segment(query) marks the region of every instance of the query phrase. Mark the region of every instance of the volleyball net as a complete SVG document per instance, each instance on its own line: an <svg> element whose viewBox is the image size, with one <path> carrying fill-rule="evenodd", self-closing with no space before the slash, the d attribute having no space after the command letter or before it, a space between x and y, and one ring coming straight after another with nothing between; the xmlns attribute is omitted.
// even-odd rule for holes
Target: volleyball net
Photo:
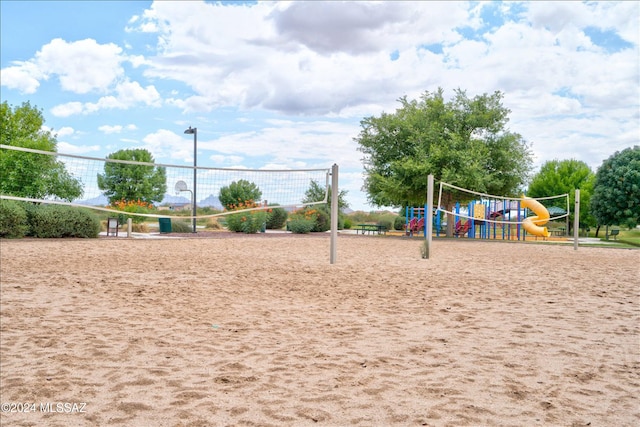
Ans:
<svg viewBox="0 0 640 427"><path fill-rule="evenodd" d="M198 167L90 157L78 155L44 151L14 146L0 145L0 199L74 206L122 214L122 210L117 208L113 187L128 187L130 194L149 194L149 190L156 194L152 209L146 213L126 212L127 215L157 218L196 219L221 216L242 211L259 210L274 206L292 209L327 203L329 193L331 168L305 169L266 169ZM221 189L230 187L233 183L250 187L256 198L251 200L238 200L234 209L227 209L220 200ZM201 214L193 211L194 201ZM182 214L166 215L167 210ZM155 209L163 210L162 214L153 213Z"/></svg>
<svg viewBox="0 0 640 427"><path fill-rule="evenodd" d="M469 220L500 224L522 224L527 220L528 212L531 208L531 201L537 202L536 206L541 206L548 212L549 216L544 222L562 219L569 217L569 195L565 194L538 198L519 197L520 198L491 195L462 188L444 182L440 182L438 198L438 211ZM465 201L456 203L452 201Z"/></svg>

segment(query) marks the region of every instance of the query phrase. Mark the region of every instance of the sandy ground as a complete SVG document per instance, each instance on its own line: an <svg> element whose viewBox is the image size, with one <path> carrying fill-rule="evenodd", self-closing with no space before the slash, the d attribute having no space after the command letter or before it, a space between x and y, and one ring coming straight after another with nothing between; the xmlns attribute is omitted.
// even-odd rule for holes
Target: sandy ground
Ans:
<svg viewBox="0 0 640 427"><path fill-rule="evenodd" d="M239 236L227 239L121 239L0 241L0 386L1 426L414 426L640 426L640 251L542 244L435 240L431 260L420 260L419 241L393 237L341 236L338 240L338 264L329 265L329 237Z"/></svg>

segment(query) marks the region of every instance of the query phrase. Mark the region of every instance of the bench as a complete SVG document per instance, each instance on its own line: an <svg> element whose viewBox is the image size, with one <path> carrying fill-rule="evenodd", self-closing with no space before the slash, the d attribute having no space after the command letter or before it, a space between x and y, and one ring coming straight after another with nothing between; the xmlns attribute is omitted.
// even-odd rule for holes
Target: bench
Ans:
<svg viewBox="0 0 640 427"><path fill-rule="evenodd" d="M374 224L358 224L356 230L356 234L358 234L358 231L362 231L363 236L365 232L369 234L375 233L380 234L385 234L386 236L386 230L387 232L386 226L382 225Z"/></svg>
<svg viewBox="0 0 640 427"><path fill-rule="evenodd" d="M612 229L607 236L607 241L609 237L613 237L615 241L617 239L616 235L617 237L619 234L619 229Z"/></svg>

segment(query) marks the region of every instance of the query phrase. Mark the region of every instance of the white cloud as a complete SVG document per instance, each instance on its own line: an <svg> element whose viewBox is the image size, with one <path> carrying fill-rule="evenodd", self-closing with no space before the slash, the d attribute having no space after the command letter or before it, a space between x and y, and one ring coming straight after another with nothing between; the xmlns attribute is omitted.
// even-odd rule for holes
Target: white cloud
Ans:
<svg viewBox="0 0 640 427"><path fill-rule="evenodd" d="M10 89L16 89L25 94L34 94L40 85L39 80L43 78L43 75L36 65L30 62L15 61L12 66L5 68L0 71L0 82L2 86L6 86Z"/></svg>
<svg viewBox="0 0 640 427"><path fill-rule="evenodd" d="M51 111L52 114L57 117L68 117L77 114L81 113L83 110L83 104L80 102L70 102L58 105L52 108Z"/></svg>
<svg viewBox="0 0 640 427"><path fill-rule="evenodd" d="M53 110L57 117L67 117L74 114L93 112L103 108L127 108L137 103L143 103L150 106L159 106L161 102L159 93L152 84L143 88L140 84L125 77L122 63L127 61L137 68L145 63L144 57L137 55L126 56L122 54L122 48L112 43L100 44L92 39L87 39L71 42L56 37L45 45L29 61L14 61L12 65L1 70L1 84L11 89L16 89L25 94L34 94L38 89L42 81L57 78L62 89L76 94L105 93L115 90L116 96L107 95L95 103L70 102L56 106Z"/></svg>
<svg viewBox="0 0 640 427"><path fill-rule="evenodd" d="M57 137L64 137L69 135L73 135L75 131L74 130L72 127L65 126L54 132L55 133L59 136Z"/></svg>
<svg viewBox="0 0 640 427"><path fill-rule="evenodd" d="M348 168L361 167L360 154L352 138L357 131L356 126L324 121L298 122L283 120L272 120L264 127L256 131L235 133L231 135L223 136L213 141L199 140L198 146L204 150L213 150L228 156L237 156L246 158L257 157L267 157L274 163L286 165L291 168L296 168L296 162L302 162L313 167L330 167L334 162Z"/></svg>
<svg viewBox="0 0 640 427"><path fill-rule="evenodd" d="M208 157L213 163L217 167L227 167L233 164L241 164L245 157L239 156L232 156L216 155L212 155Z"/></svg>
<svg viewBox="0 0 640 427"><path fill-rule="evenodd" d="M126 80L116 85L117 100L126 106L131 106L140 103L144 104L148 106L157 107L161 106L161 100L160 95L154 86L150 85L143 88L138 82Z"/></svg>
<svg viewBox="0 0 640 427"><path fill-rule="evenodd" d="M57 37L35 54L34 61L40 70L47 76L57 75L62 88L75 93L84 94L92 91L105 92L108 88L119 76L123 75L123 70L120 64L122 60L122 49L113 43L99 44L94 39L86 39L70 43Z"/></svg>
<svg viewBox="0 0 640 427"><path fill-rule="evenodd" d="M147 135L143 139L144 144L142 148L149 150L154 156L154 158L168 158L176 160L180 160L192 164L193 160L193 146L190 139L185 139L184 135L179 135L170 130L161 129Z"/></svg>
<svg viewBox="0 0 640 427"><path fill-rule="evenodd" d="M99 128L97 129L106 134L120 133L124 130L127 130L132 131L137 129L137 126L133 124L130 124L125 126L119 125L104 125L97 127Z"/></svg>
<svg viewBox="0 0 640 427"><path fill-rule="evenodd" d="M120 125L111 126L109 125L103 125L97 129L106 134L119 133L122 131L123 127Z"/></svg>
<svg viewBox="0 0 640 427"><path fill-rule="evenodd" d="M151 107L160 107L162 103L160 95L154 86L150 85L144 88L137 82L133 82L126 80L117 84L115 89L116 95L110 95L101 97L95 103L91 102L82 103L78 102L72 102L56 106L52 110L53 115L59 117L68 117L75 114L89 114L106 109L121 109L125 110L138 105L143 105Z"/></svg>
<svg viewBox="0 0 640 427"><path fill-rule="evenodd" d="M60 141L57 146L58 152L68 154L75 154L77 155L88 154L99 151L102 147L98 145L85 146L79 145L75 145L64 141Z"/></svg>
<svg viewBox="0 0 640 427"><path fill-rule="evenodd" d="M227 7L213 4L156 2L138 23L156 22L161 41L158 46L158 56L150 59L145 73L148 77L179 80L192 87L196 94L183 98L173 97L169 102L186 112L207 112L221 106L239 105L245 108L262 108L293 114L340 114L362 103L375 104L383 97L393 100L409 91L405 88L429 80L430 69L416 72L416 61L406 61L415 56L417 34L418 44L457 40L461 37L450 26L464 25L466 17L464 6L456 2L431 3L428 9L415 2L403 3L403 8L391 3L370 4L364 3L303 2L290 4L265 2L251 7ZM312 29L304 28L304 16L314 16L317 22ZM389 53L400 49L402 62L390 63ZM351 37L336 37L322 22L342 34ZM374 18L362 18L365 9L375 14ZM331 12L336 7L343 11L338 15Z"/></svg>

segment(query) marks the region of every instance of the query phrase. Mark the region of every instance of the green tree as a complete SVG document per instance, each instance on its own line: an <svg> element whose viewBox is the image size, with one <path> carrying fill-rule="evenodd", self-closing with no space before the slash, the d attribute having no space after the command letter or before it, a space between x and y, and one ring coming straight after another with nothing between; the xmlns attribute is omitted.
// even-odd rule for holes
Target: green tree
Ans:
<svg viewBox="0 0 640 427"><path fill-rule="evenodd" d="M320 201L325 199L325 193L327 193L327 209L330 213L331 204L332 192L331 186L329 186L328 191L328 194L324 187L320 186L318 182L312 179L309 187L305 192L305 196L302 202L305 203L311 203ZM339 211L343 211L345 209L350 206L346 200L346 196L348 192L345 190L341 190L338 194L338 207Z"/></svg>
<svg viewBox="0 0 640 427"><path fill-rule="evenodd" d="M96 175L98 186L108 199L110 204L119 200L130 201L139 200L146 203L154 203L159 202L163 199L167 189L166 180L166 171L164 167L154 166L154 159L151 153L145 149L123 149L107 155L107 159L146 163L140 164L105 162L104 173Z"/></svg>
<svg viewBox="0 0 640 427"><path fill-rule="evenodd" d="M254 207L246 205L251 205L260 201L262 196L262 193L255 183L245 180L239 180L238 182L234 181L228 186L223 187L220 189L219 198L220 202L227 210L231 210L235 209L239 206Z"/></svg>
<svg viewBox="0 0 640 427"><path fill-rule="evenodd" d="M591 205L591 211L599 225L626 225L631 228L639 224L640 212L640 146L634 146L615 153L603 162L596 175Z"/></svg>
<svg viewBox="0 0 640 427"><path fill-rule="evenodd" d="M314 180L310 180L310 186L306 191L303 203L310 203L324 200L325 194L327 192L327 203L308 207L305 209L309 210L309 209L317 211L315 218L315 224L312 231L317 232L322 232L330 230L332 188L330 185L327 191ZM347 190L341 190L338 194L338 228L344 223L344 215L343 210L350 206L346 200Z"/></svg>
<svg viewBox="0 0 640 427"><path fill-rule="evenodd" d="M595 179L595 175L588 165L584 162L574 159L569 160L555 160L549 161L543 164L539 172L533 177L528 189L527 195L530 197L545 197L565 194L569 194L569 205L570 209L574 206L575 200L575 190L580 188L580 224L584 226L596 226L595 218L591 215L589 206ZM551 205L565 209L567 208L565 199L556 199ZM573 226L573 212L569 218L569 227Z"/></svg>
<svg viewBox="0 0 640 427"><path fill-rule="evenodd" d="M508 131L506 127L510 111L502 105L502 93L484 94L471 99L460 89L456 90L454 98L446 103L443 97L443 88L434 93L425 92L418 100L398 99L402 106L392 114L383 113L380 117L368 117L361 121L362 130L355 140L359 145L359 150L365 154L363 161L366 175L364 188L371 203L378 206L423 206L426 200L428 174L433 174L435 178L463 188L485 193L505 196L517 194L526 181L532 162L529 147L520 135ZM450 209L456 199L460 201L461 194L446 193L444 203ZM448 221L450 235L453 221Z"/></svg>
<svg viewBox="0 0 640 427"><path fill-rule="evenodd" d="M83 192L81 181L73 177L66 169L64 164L56 159L56 156L39 154L10 150L2 150L0 158L0 193L13 196L40 199L51 196L67 201L71 201L82 196ZM13 108L5 100L0 106L0 144L40 150L50 152L57 152L57 145L56 136L47 130L43 130L44 120L42 112L25 101L21 106Z"/></svg>

